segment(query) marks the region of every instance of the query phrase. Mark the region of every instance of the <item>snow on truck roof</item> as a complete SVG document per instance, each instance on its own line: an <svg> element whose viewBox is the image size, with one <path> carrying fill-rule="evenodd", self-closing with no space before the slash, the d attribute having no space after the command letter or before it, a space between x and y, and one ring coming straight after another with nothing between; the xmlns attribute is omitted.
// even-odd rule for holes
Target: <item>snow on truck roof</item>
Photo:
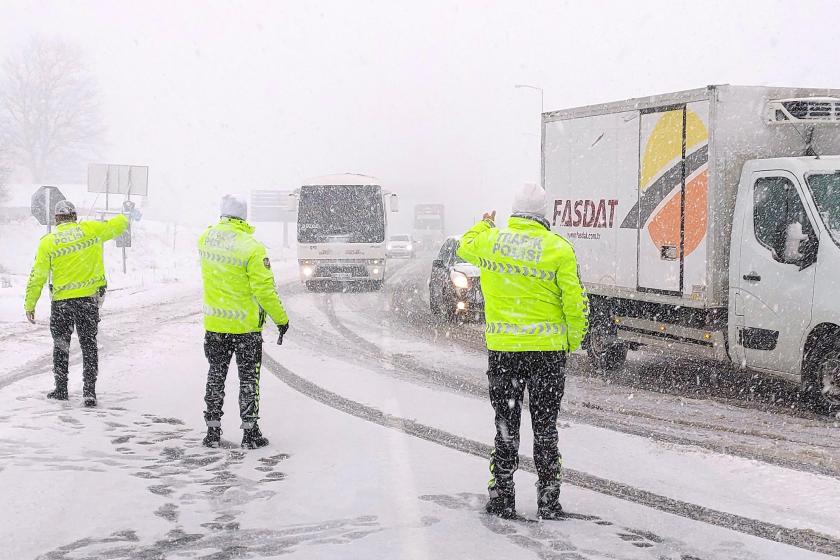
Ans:
<svg viewBox="0 0 840 560"><path fill-rule="evenodd" d="M348 173L338 174L328 175L311 178L304 181L301 186L345 185L350 185L354 186L363 185L371 185L382 186L378 178L361 174Z"/></svg>

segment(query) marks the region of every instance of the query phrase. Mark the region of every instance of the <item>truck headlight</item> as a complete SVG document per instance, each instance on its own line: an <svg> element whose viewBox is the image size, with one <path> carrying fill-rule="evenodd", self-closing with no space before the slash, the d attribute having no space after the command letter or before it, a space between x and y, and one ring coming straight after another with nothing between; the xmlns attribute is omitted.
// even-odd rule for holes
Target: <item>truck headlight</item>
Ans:
<svg viewBox="0 0 840 560"><path fill-rule="evenodd" d="M406 250L411 251L413 249L413 245L409 243L409 244L406 245Z"/></svg>
<svg viewBox="0 0 840 560"><path fill-rule="evenodd" d="M464 274L460 272L454 270L450 272L450 278L454 286L458 288L466 289L470 287L470 281L468 277Z"/></svg>
<svg viewBox="0 0 840 560"><path fill-rule="evenodd" d="M314 268L308 265L304 265L301 270L303 275L306 277L311 277L314 273Z"/></svg>
<svg viewBox="0 0 840 560"><path fill-rule="evenodd" d="M388 250L392 250L393 248L393 244L389 243L386 245L386 249Z"/></svg>

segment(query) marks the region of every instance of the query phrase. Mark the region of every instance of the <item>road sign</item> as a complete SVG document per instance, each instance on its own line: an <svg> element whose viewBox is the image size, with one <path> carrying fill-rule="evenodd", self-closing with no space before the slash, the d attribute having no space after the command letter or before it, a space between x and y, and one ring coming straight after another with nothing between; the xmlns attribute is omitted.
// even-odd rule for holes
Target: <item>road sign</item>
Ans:
<svg viewBox="0 0 840 560"><path fill-rule="evenodd" d="M119 165L109 164L88 164L88 191L96 193L119 194L147 196L148 192L148 176L149 170L148 166Z"/></svg>
<svg viewBox="0 0 840 560"><path fill-rule="evenodd" d="M279 222L288 223L296 221L297 209L297 201L292 195L292 191L286 190L279 190L264 189L251 191L251 202L248 221L255 222Z"/></svg>
<svg viewBox="0 0 840 560"><path fill-rule="evenodd" d="M31 197L31 213L38 221L42 225L48 226L55 225L55 207L58 202L66 199L57 187L51 186L40 186Z"/></svg>

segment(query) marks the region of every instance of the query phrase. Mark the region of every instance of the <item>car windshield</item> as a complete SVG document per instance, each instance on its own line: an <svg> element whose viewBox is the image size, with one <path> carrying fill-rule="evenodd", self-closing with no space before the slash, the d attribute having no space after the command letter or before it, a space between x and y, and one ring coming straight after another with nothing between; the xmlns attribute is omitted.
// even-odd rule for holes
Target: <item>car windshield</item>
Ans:
<svg viewBox="0 0 840 560"><path fill-rule="evenodd" d="M385 226L384 210L380 187L374 185L358 186L335 185L307 186L301 188L298 222L298 240L304 243L321 243L337 240L353 243L379 243L384 240Z"/></svg>
<svg viewBox="0 0 840 560"><path fill-rule="evenodd" d="M819 213L833 240L840 246L840 172L812 174L807 177L807 182L811 191Z"/></svg>

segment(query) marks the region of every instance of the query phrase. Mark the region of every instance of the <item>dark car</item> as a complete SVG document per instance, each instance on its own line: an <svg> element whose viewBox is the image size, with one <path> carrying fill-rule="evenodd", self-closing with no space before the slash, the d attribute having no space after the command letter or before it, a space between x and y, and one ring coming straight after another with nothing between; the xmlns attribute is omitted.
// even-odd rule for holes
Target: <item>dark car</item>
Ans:
<svg viewBox="0 0 840 560"><path fill-rule="evenodd" d="M481 290L479 269L475 266L464 261L456 255L460 242L458 238L448 238L443 243L436 258L433 262L429 283L430 308L433 315L440 316L450 320L472 318L479 318L484 312L484 300Z"/></svg>

